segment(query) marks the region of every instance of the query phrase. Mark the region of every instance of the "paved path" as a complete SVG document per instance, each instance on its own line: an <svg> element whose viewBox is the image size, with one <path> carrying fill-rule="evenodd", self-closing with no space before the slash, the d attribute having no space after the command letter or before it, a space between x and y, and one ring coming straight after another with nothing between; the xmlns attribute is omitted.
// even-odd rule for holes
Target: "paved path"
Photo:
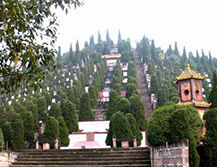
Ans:
<svg viewBox="0 0 217 167"><path fill-rule="evenodd" d="M144 105L146 112L146 119L150 119L149 118L151 115L153 111L148 93L147 85L145 81L144 70L143 64L140 62L139 57L136 51L134 49L135 63L137 74L137 78L139 89L141 95L141 99Z"/></svg>

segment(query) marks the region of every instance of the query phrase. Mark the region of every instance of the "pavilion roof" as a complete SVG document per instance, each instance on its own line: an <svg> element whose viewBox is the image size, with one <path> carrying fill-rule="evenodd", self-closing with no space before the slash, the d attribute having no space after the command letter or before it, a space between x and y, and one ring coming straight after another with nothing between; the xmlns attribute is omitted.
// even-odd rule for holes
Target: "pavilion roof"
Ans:
<svg viewBox="0 0 217 167"><path fill-rule="evenodd" d="M187 64L186 67L186 69L177 77L176 78L177 81L189 79L196 79L203 80L205 77L192 70L190 67L190 64Z"/></svg>
<svg viewBox="0 0 217 167"><path fill-rule="evenodd" d="M193 102L179 102L178 105L185 105L197 107L204 108L208 108L212 105L208 103L203 101L199 102L195 102L197 101Z"/></svg>

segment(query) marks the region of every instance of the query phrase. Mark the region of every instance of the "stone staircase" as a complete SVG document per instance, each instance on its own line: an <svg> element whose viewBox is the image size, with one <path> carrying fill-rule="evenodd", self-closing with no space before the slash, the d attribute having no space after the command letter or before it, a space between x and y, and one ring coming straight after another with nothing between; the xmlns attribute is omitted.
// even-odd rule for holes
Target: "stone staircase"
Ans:
<svg viewBox="0 0 217 167"><path fill-rule="evenodd" d="M28 150L20 151L16 161L9 167L66 167L127 167L131 166L136 167L151 167L150 156L150 152L149 148L135 148L123 149L119 148L115 149L110 148L106 149L87 149L65 150L46 150L48 151L40 150Z"/></svg>

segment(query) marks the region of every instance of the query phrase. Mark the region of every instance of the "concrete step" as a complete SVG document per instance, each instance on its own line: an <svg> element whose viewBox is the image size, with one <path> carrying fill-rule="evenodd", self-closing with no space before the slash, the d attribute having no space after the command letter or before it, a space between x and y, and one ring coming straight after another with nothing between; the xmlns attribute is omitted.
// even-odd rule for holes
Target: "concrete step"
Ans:
<svg viewBox="0 0 217 167"><path fill-rule="evenodd" d="M76 161L80 160L84 161L89 160L97 161L101 160L105 161L114 160L144 160L150 159L150 157L148 156L140 156L136 155L136 157L134 156L126 156L122 157L118 156L112 157L108 156L110 157L92 157L88 156L84 157L74 157L70 156L66 157L62 156L56 157L19 157L19 161L69 161L71 160Z"/></svg>
<svg viewBox="0 0 217 167"><path fill-rule="evenodd" d="M151 165L149 164L130 164L128 165L124 164L121 164L117 165L96 165L90 166L93 167L151 167ZM60 166L58 165L12 165L9 167L61 167L61 164ZM64 165L64 167L90 167L89 165L72 165L74 166L70 165Z"/></svg>
<svg viewBox="0 0 217 167"><path fill-rule="evenodd" d="M150 166L150 150L147 148L138 148L134 149L88 149L66 150L46 150L48 151L40 150L23 150L18 152L19 156L17 157L17 161L12 164L11 167L45 167L43 166L50 167L65 167L69 166L76 167L74 166L81 167L95 167L93 166L99 167L108 166L112 167L133 166Z"/></svg>
<svg viewBox="0 0 217 167"><path fill-rule="evenodd" d="M114 164L112 165L123 164L148 164L151 162L148 160L125 160L127 161L119 160L102 161L95 161L92 160L88 161L54 161L56 162L48 161L19 161L12 163L15 165L92 165L90 166L95 165L110 165Z"/></svg>

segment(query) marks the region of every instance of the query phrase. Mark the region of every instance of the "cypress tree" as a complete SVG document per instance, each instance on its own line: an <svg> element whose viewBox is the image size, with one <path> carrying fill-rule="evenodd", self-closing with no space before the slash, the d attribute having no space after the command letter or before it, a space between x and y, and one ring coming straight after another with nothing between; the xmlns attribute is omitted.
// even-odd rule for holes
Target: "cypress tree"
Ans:
<svg viewBox="0 0 217 167"><path fill-rule="evenodd" d="M58 117L59 129L59 146L62 147L67 147L69 144L69 132L66 126L66 124L63 118L64 117Z"/></svg>
<svg viewBox="0 0 217 167"><path fill-rule="evenodd" d="M72 48L72 44L70 44L70 47L68 56L69 62L73 64L74 66L75 64L75 62Z"/></svg>
<svg viewBox="0 0 217 167"><path fill-rule="evenodd" d="M23 118L24 132L24 139L29 142L31 142L29 143L33 142L34 138L34 133L33 122L34 124L33 120L33 116L31 112L27 111L25 113L24 111L21 115L22 120Z"/></svg>
<svg viewBox="0 0 217 167"><path fill-rule="evenodd" d="M94 86L93 85L89 87L90 102L90 104L91 108L95 108L97 104L97 94Z"/></svg>
<svg viewBox="0 0 217 167"><path fill-rule="evenodd" d="M12 148L13 150L17 150L24 149L25 148L24 135L24 128L23 121L20 117L19 115L15 115L13 119L12 120L11 124L12 130Z"/></svg>
<svg viewBox="0 0 217 167"><path fill-rule="evenodd" d="M132 97L131 95L130 102L131 106L130 107L130 112L134 117L135 118L140 130L145 130L145 110L142 102L140 98L141 97L137 95L133 95Z"/></svg>
<svg viewBox="0 0 217 167"><path fill-rule="evenodd" d="M12 130L11 123L8 121L4 122L1 126L1 127L4 137L4 143L8 145L9 148L11 148L12 136Z"/></svg>
<svg viewBox="0 0 217 167"><path fill-rule="evenodd" d="M132 83L128 83L126 87L126 98L128 98L128 100L137 89L136 88L136 84Z"/></svg>
<svg viewBox="0 0 217 167"><path fill-rule="evenodd" d="M181 62L182 68L183 70L185 68L185 64L187 64L187 55L185 47L183 49L183 53L181 58Z"/></svg>
<svg viewBox="0 0 217 167"><path fill-rule="evenodd" d="M109 31L107 29L106 34L106 42L109 43L111 39L110 40Z"/></svg>
<svg viewBox="0 0 217 167"><path fill-rule="evenodd" d="M37 103L38 110L39 120L41 120L45 121L46 117L47 110L46 105L46 100L44 96L40 96L39 98L38 96Z"/></svg>
<svg viewBox="0 0 217 167"><path fill-rule="evenodd" d="M56 119L62 115L60 107L61 106L57 103L52 103L51 105L51 109L49 111L49 116L55 117Z"/></svg>
<svg viewBox="0 0 217 167"><path fill-rule="evenodd" d="M130 112L130 103L128 99L124 97L120 97L118 100L116 108L116 111L119 111L125 114Z"/></svg>
<svg viewBox="0 0 217 167"><path fill-rule="evenodd" d="M99 31L98 33L98 44L101 43L102 43L101 35Z"/></svg>
<svg viewBox="0 0 217 167"><path fill-rule="evenodd" d="M153 75L151 78L151 92L155 94L158 94L159 91L158 91L160 87L160 84L156 76L157 75Z"/></svg>
<svg viewBox="0 0 217 167"><path fill-rule="evenodd" d="M110 92L110 95L108 108L107 115L107 119L110 120L111 116L116 112L116 108L117 102L119 96L117 92L112 89Z"/></svg>
<svg viewBox="0 0 217 167"><path fill-rule="evenodd" d="M212 167L216 167L217 165L217 160L216 162L217 156L217 142L216 144L217 138L217 108L212 108L214 109L207 110L209 111L205 113L206 127L206 131L205 144L203 157L200 158L202 158L204 167L207 166Z"/></svg>
<svg viewBox="0 0 217 167"><path fill-rule="evenodd" d="M179 52L177 44L177 42L175 42L175 47L174 54L177 56L181 55L179 53Z"/></svg>
<svg viewBox="0 0 217 167"><path fill-rule="evenodd" d="M50 143L51 148L54 147L54 141L59 138L59 125L57 120L53 117L51 117L49 116L46 121L45 132L44 130L43 138L43 142L47 142Z"/></svg>
<svg viewBox="0 0 217 167"><path fill-rule="evenodd" d="M79 130L78 125L78 123L76 113L76 109L75 105L71 102L68 100L66 99L62 101L61 106L62 114L64 119L69 132L75 132Z"/></svg>
<svg viewBox="0 0 217 167"><path fill-rule="evenodd" d="M89 95L88 93L84 93L81 98L80 102L80 106L79 119L81 121L89 121L94 120L94 115L92 111L91 112L90 103Z"/></svg>
<svg viewBox="0 0 217 167"><path fill-rule="evenodd" d="M134 137L138 140L137 141L138 146L141 145L142 135L142 134L139 129L138 125L135 119L131 113L127 113L129 114L126 114L126 117L130 125L133 136Z"/></svg>
<svg viewBox="0 0 217 167"><path fill-rule="evenodd" d="M130 125L127 119L124 115L124 114L119 111L114 114L113 114L111 118L110 127L109 131L107 135L106 142L107 145L111 145L112 141L111 141L113 136L115 136L117 140L118 139L132 139L133 135L131 130Z"/></svg>
<svg viewBox="0 0 217 167"><path fill-rule="evenodd" d="M78 64L80 63L80 52L78 39L76 43L75 57L75 63Z"/></svg>
<svg viewBox="0 0 217 167"><path fill-rule="evenodd" d="M1 127L0 130L0 150L1 152L4 148L4 138L3 133Z"/></svg>
<svg viewBox="0 0 217 167"><path fill-rule="evenodd" d="M61 47L59 45L58 50L56 61L57 67L60 68L62 63L61 51Z"/></svg>
<svg viewBox="0 0 217 167"><path fill-rule="evenodd" d="M118 43L119 45L122 40L121 35L121 33L119 29L118 36Z"/></svg>
<svg viewBox="0 0 217 167"><path fill-rule="evenodd" d="M217 108L217 72L215 71L214 70L213 75L212 90L211 90L209 98L209 102L211 103L211 107L209 108Z"/></svg>
<svg viewBox="0 0 217 167"><path fill-rule="evenodd" d="M38 126L38 116L39 118L38 113L38 108L37 104L33 103L33 101L27 100L25 103L26 110L32 113L33 119L33 129L36 130L37 130Z"/></svg>

